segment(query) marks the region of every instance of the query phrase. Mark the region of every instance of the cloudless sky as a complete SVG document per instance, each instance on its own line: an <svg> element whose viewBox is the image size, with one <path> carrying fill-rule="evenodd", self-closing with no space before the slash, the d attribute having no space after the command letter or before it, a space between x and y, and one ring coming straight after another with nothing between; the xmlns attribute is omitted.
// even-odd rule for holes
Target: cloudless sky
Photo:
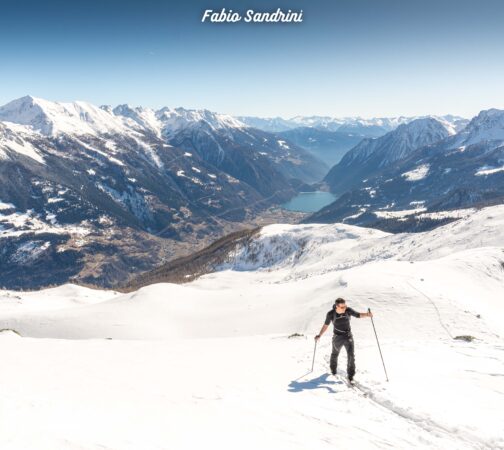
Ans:
<svg viewBox="0 0 504 450"><path fill-rule="evenodd" d="M128 0L17 0L2 1L0 9L0 105L27 94L57 101L85 100L98 105L128 103L133 105L202 108L235 115L280 116L308 115L359 116L363 117L452 113L470 117L489 107L504 108L504 0L293 0L289 1L237 0L136 1ZM248 9L267 11L281 9L304 10L304 22L300 24L222 24L200 23L204 9L219 10L224 7L244 13Z"/></svg>

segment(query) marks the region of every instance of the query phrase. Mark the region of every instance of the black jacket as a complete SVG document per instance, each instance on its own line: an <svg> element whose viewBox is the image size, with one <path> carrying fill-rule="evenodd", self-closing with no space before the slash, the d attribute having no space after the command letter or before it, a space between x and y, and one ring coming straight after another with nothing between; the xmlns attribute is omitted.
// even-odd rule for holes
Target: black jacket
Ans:
<svg viewBox="0 0 504 450"><path fill-rule="evenodd" d="M334 326L334 334L338 335L351 334L350 320L351 316L360 318L360 314L351 308L347 307L344 313L340 314L336 312L335 307L327 313L325 321L325 325L328 325L332 322Z"/></svg>

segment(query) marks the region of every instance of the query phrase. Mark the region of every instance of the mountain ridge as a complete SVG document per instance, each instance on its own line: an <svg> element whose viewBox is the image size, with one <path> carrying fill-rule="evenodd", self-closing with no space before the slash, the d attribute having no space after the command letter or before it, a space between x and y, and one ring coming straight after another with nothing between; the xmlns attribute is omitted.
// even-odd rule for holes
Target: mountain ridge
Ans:
<svg viewBox="0 0 504 450"><path fill-rule="evenodd" d="M434 227L445 221L455 219L471 213L471 209L504 202L504 111L494 110L483 111L475 117L467 127L459 133L413 151L409 155L374 173L341 195L337 200L306 219L307 222L343 222L395 231L406 230L421 230Z"/></svg>
<svg viewBox="0 0 504 450"><path fill-rule="evenodd" d="M3 250L0 256L0 284L18 288L60 283L73 279L88 284L113 285L126 276L188 251L247 224L251 226L272 208L294 196L303 179L316 179L326 166L289 141L259 130L238 127L238 121L205 111L198 113L179 109L166 119L170 133L161 127L163 118L157 119L151 109L122 106L114 113L111 107L98 107L83 102L55 103L32 97L23 97L0 108L0 205L0 238ZM290 215L282 211L274 213L277 217Z"/></svg>
<svg viewBox="0 0 504 450"><path fill-rule="evenodd" d="M449 133L443 125L435 119L429 118L415 120L406 124L401 124L394 130L378 138L366 138L345 154L339 163L330 170L324 179L332 192L341 194L359 185L365 179L398 160L405 158L408 154L420 147L431 144L448 137Z"/></svg>
<svg viewBox="0 0 504 450"><path fill-rule="evenodd" d="M462 130L470 121L460 116L448 114L441 116L437 115L417 116L404 116L376 118L348 117L314 116L296 116L289 119L285 119L280 117L272 118L265 118L250 116L237 116L237 118L246 124L266 131L275 132L283 132L300 127L308 127L328 130L329 131L337 131L348 134L356 134L363 137L378 137L391 131L402 124L408 123L414 120L424 118L434 118L443 124L452 135Z"/></svg>

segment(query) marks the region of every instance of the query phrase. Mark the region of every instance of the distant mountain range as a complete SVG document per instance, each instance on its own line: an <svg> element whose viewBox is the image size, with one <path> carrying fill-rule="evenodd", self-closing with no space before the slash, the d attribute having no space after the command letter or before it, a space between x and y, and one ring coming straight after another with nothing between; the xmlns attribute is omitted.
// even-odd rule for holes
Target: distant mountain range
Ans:
<svg viewBox="0 0 504 450"><path fill-rule="evenodd" d="M374 140L365 140L345 155L341 162L332 168L325 180L331 189L341 195L335 202L309 217L306 222L339 222L376 227L393 231L408 230L423 230L468 214L476 207L504 202L504 111L493 109L480 112L462 131L449 136L440 124L435 124L432 119L413 122L382 137Z"/></svg>
<svg viewBox="0 0 504 450"><path fill-rule="evenodd" d="M463 129L469 121L464 118L452 115L438 116L417 116L407 117L403 116L388 118L374 118L366 119L358 117L349 117L341 118L325 116L297 116L290 119L276 118L262 118L247 116L238 116L237 119L249 126L271 132L281 132L301 127L307 127L348 134L352 134L364 137L378 137L393 130L399 126L420 118L434 118L445 125L448 130L453 134Z"/></svg>
<svg viewBox="0 0 504 450"><path fill-rule="evenodd" d="M459 116L448 115L442 116L406 117L364 119L359 117L339 118L319 116L304 117L298 116L291 119L274 118L270 119L253 117L237 117L240 121L252 127L275 133L289 140L311 152L314 156L330 166L338 163L347 151L351 149L363 139L380 137L402 125L407 124L415 120L431 118L435 119L445 127L449 134L454 134L463 129L469 121Z"/></svg>
<svg viewBox="0 0 504 450"><path fill-rule="evenodd" d="M115 107L98 107L84 102L58 103L28 96L15 100L0 108L0 285L21 286L56 283L75 277L84 282L112 285L129 271L140 270L174 254L164 239L187 246L207 237L219 237L270 207L288 200L303 183L321 180L328 168L305 150L284 138L259 130L251 129L232 117L203 110L133 108L126 105ZM89 266L101 267L96 273Z"/></svg>
<svg viewBox="0 0 504 450"><path fill-rule="evenodd" d="M126 105L99 107L85 102L59 103L28 96L0 106L0 287L31 288L72 281L110 287L244 227L259 225L265 213L276 219L294 216L276 207L303 190L311 190L322 185L341 197L306 220L312 222L344 222L393 230L420 230L457 217L475 206L501 202L504 198L504 112L496 110L483 111L470 122L456 116L380 119L301 117L290 119L237 118L204 110L162 108L158 110Z"/></svg>

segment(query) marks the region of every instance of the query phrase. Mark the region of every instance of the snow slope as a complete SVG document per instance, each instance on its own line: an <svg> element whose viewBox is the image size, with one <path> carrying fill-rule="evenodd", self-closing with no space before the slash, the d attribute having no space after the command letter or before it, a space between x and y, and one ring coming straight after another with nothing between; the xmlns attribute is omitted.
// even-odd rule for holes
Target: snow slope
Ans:
<svg viewBox="0 0 504 450"><path fill-rule="evenodd" d="M468 217L426 233L392 235L374 230L342 225L268 225L249 246L237 248L220 270L185 285L156 284L126 295L69 286L29 293L0 291L0 328L18 332L0 332L0 352L2 356L0 412L0 448L5 449L140 449L245 448L303 449L358 448L493 449L504 448L502 411L504 407L504 327L502 319L504 292L504 205L480 210ZM390 381L386 383L370 319L353 319L359 388L351 389L328 373L329 332L320 340L312 373L313 339L336 296L344 296L357 311L373 310ZM472 342L453 339L461 334L476 337ZM340 355L340 374L345 373L345 354ZM22 434L15 428L20 422L24 425ZM295 332L304 336L288 338Z"/></svg>
<svg viewBox="0 0 504 450"><path fill-rule="evenodd" d="M15 124L6 124L0 123L0 160L8 158L6 151L12 151L29 157L44 165L44 159L39 152L26 138L27 136L26 129Z"/></svg>

